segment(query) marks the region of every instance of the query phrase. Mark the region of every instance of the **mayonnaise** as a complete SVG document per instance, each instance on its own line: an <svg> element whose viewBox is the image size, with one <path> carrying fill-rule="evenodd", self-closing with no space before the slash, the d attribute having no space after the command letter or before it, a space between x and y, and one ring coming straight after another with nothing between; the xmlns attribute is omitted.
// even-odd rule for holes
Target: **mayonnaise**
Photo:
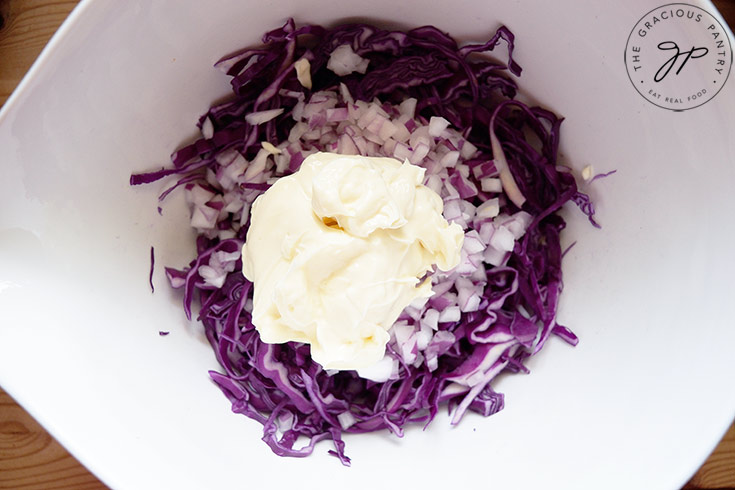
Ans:
<svg viewBox="0 0 735 490"><path fill-rule="evenodd" d="M395 159L316 153L306 158L297 173L279 179L252 204L250 224L242 254L244 276L254 283L253 322L264 343L302 342L311 344L311 357L326 369L350 370L370 367L383 358L390 328L407 305L417 298L428 297L432 294L430 279L421 280L434 264L444 271L454 268L459 262L464 233L458 224L449 224L442 216L443 202L439 195L422 184L425 169Z"/></svg>

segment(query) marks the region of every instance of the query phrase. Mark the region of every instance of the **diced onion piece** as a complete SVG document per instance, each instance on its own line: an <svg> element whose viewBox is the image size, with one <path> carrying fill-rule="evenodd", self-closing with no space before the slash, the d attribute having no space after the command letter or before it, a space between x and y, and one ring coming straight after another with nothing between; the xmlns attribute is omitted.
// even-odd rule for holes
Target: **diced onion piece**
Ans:
<svg viewBox="0 0 735 490"><path fill-rule="evenodd" d="M444 212L443 214L446 220L451 222L461 218L461 214L462 215L458 199L454 199L445 203Z"/></svg>
<svg viewBox="0 0 735 490"><path fill-rule="evenodd" d="M252 125L257 125L262 124L271 120L278 116L284 112L284 108L277 108L279 109L274 109L249 113L245 117L246 122Z"/></svg>
<svg viewBox="0 0 735 490"><path fill-rule="evenodd" d="M386 119L381 126L378 132L378 136L383 140L386 140L392 137L398 130L398 129L390 120Z"/></svg>
<svg viewBox="0 0 735 490"><path fill-rule="evenodd" d="M495 266L499 266L503 265L508 254L507 252L497 249L493 247L488 247L483 254L483 261L491 265Z"/></svg>
<svg viewBox="0 0 735 490"><path fill-rule="evenodd" d="M408 159L412 164L417 165L421 163L424 158L428 155L430 149L429 145L422 142L417 145L411 155Z"/></svg>
<svg viewBox="0 0 735 490"><path fill-rule="evenodd" d="M413 119L415 115L415 111L417 104L417 99L413 98L408 98L400 103L399 108L399 113L404 116L405 116L409 119Z"/></svg>
<svg viewBox="0 0 735 490"><path fill-rule="evenodd" d="M443 186L442 178L437 175L427 175L426 180L424 184L425 185L439 195Z"/></svg>
<svg viewBox="0 0 735 490"><path fill-rule="evenodd" d="M532 215L524 211L519 211L512 216L503 218L500 222L505 227L512 233L516 240L522 237L530 224L534 219Z"/></svg>
<svg viewBox="0 0 735 490"><path fill-rule="evenodd" d="M210 207L205 205L198 205L193 208L190 223L192 227L200 229L211 229L215 226L217 218L219 215L219 210Z"/></svg>
<svg viewBox="0 0 735 490"><path fill-rule="evenodd" d="M475 229L466 233L463 244L463 250L469 255L478 253L483 252L486 247L486 245L482 240L479 234Z"/></svg>
<svg viewBox="0 0 735 490"><path fill-rule="evenodd" d="M461 146L460 151L463 158L467 160L473 157L477 152L477 147L471 143L467 140L463 140L462 148Z"/></svg>
<svg viewBox="0 0 735 490"><path fill-rule="evenodd" d="M505 252L509 252L513 250L515 242L515 238L509 229L504 226L498 226L496 229L490 240L489 245L499 251Z"/></svg>
<svg viewBox="0 0 735 490"><path fill-rule="evenodd" d="M592 165L586 165L582 170L581 175L584 181L589 182L593 177L593 169Z"/></svg>
<svg viewBox="0 0 735 490"><path fill-rule="evenodd" d="M454 167L456 166L460 156L460 151L449 151L441 158L440 162L442 166L446 168L449 167Z"/></svg>
<svg viewBox="0 0 735 490"><path fill-rule="evenodd" d="M356 123L360 129L364 129L368 127L378 115L377 106L373 104L368 107L367 110L363 111Z"/></svg>
<svg viewBox="0 0 735 490"><path fill-rule="evenodd" d="M404 123L397 120L392 122L392 123L396 129L395 133L392 136L395 140L402 143L406 143L410 137L410 133L406 127Z"/></svg>
<svg viewBox="0 0 735 490"><path fill-rule="evenodd" d="M348 89L344 83L340 83L339 87L340 91L340 94L343 100L348 106L353 105L354 101Z"/></svg>
<svg viewBox="0 0 735 490"><path fill-rule="evenodd" d="M213 198L215 195L215 193L199 185L195 185L187 189L186 197L189 202L195 205L203 205Z"/></svg>
<svg viewBox="0 0 735 490"><path fill-rule="evenodd" d="M250 164L247 169L244 175L244 181L248 182L260 175L264 172L266 166L266 162L267 158L270 153L265 149L261 149L257 154L254 160Z"/></svg>
<svg viewBox="0 0 735 490"><path fill-rule="evenodd" d="M349 411L345 411L338 414L337 417L338 420L343 431L348 429L357 422L357 420L354 415L352 415Z"/></svg>
<svg viewBox="0 0 735 490"><path fill-rule="evenodd" d="M499 213L500 209L499 200L498 198L493 198L485 201L477 208L476 213L477 218L491 218L496 217Z"/></svg>
<svg viewBox="0 0 735 490"><path fill-rule="evenodd" d="M452 322L456 322L460 320L461 314L459 306L451 306L447 308L440 312L438 320L441 323Z"/></svg>
<svg viewBox="0 0 735 490"><path fill-rule="evenodd" d="M296 71L297 79L302 86L308 89L312 89L312 82L310 68L310 63L308 59L302 58L294 62L294 68Z"/></svg>
<svg viewBox="0 0 735 490"><path fill-rule="evenodd" d="M398 363L390 356L386 355L383 358L371 366L357 370L359 376L366 379L377 382L384 382L390 379L397 366L393 365Z"/></svg>
<svg viewBox="0 0 735 490"><path fill-rule="evenodd" d="M470 312L477 311L481 302L481 298L474 283L470 279L462 277L458 277L456 283L458 294L458 299L459 307L461 312Z"/></svg>
<svg viewBox="0 0 735 490"><path fill-rule="evenodd" d="M331 108L326 110L326 122L338 122L345 121L349 119L349 111L345 106L344 108Z"/></svg>
<svg viewBox="0 0 735 490"><path fill-rule="evenodd" d="M262 141L261 144L262 148L272 155L277 155L282 153L282 150L274 146L274 145L267 141Z"/></svg>
<svg viewBox="0 0 735 490"><path fill-rule="evenodd" d="M438 324L440 313L436 309L431 308L426 310L422 319L421 323L426 326L434 330L438 330Z"/></svg>
<svg viewBox="0 0 735 490"><path fill-rule="evenodd" d="M353 51L352 47L348 44L344 44L337 47L331 54L327 63L327 68L339 76L345 76L354 72L365 73L370 60L364 59Z"/></svg>
<svg viewBox="0 0 735 490"><path fill-rule="evenodd" d="M408 159L412 154L412 153L408 146L403 143L398 142L395 146L393 153L394 158L402 161Z"/></svg>
<svg viewBox="0 0 735 490"><path fill-rule="evenodd" d="M338 144L338 153L346 155L358 155L359 151L356 145L353 140L350 136L346 134L342 134L339 139Z"/></svg>
<svg viewBox="0 0 735 490"><path fill-rule="evenodd" d="M498 193L502 192L502 183L500 179L496 178L484 178L480 180L482 192L487 192Z"/></svg>
<svg viewBox="0 0 735 490"><path fill-rule="evenodd" d="M419 330L416 336L417 340L417 348L422 351L426 349L433 336L433 332L431 328L426 326L422 326Z"/></svg>
<svg viewBox="0 0 735 490"><path fill-rule="evenodd" d="M430 118L429 125L429 134L434 137L440 137L442 133L449 125L449 121L442 117L434 116Z"/></svg>
<svg viewBox="0 0 735 490"><path fill-rule="evenodd" d="M203 265L198 268L198 272L205 282L217 288L221 288L225 282L227 274L222 271L218 271L213 268L209 266Z"/></svg>

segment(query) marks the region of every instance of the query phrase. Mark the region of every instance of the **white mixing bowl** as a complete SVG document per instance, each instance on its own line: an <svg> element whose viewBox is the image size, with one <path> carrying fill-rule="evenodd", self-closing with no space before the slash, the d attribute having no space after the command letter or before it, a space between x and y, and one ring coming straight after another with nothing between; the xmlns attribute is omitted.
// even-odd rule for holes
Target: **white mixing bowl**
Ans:
<svg viewBox="0 0 735 490"><path fill-rule="evenodd" d="M0 114L0 384L103 481L115 488L370 488L407 486L414 488L625 488L674 489L684 483L718 441L735 413L735 370L735 321L732 313L735 237L735 80L730 76L712 101L679 113L661 107L639 94L623 58L629 38L644 42L633 26L662 1L543 1L311 0L142 1L111 2L84 0L54 38ZM602 230L594 229L572 208L565 240L578 242L565 258L565 289L559 317L582 339L575 349L555 340L530 364L532 375L504 378L498 388L506 393L506 409L490 418L470 416L452 430L444 413L425 432L414 426L402 440L384 433L346 437L351 469L326 454L329 444L319 445L312 458L279 459L260 441L262 426L230 411L230 405L206 374L218 365L197 323L186 323L177 293L168 290L160 265L155 269L156 294L148 289L149 250L154 245L158 264L184 266L194 253L185 205L175 196L158 216L156 198L162 183L131 189L128 175L165 165L172 150L193 135L196 118L229 90L228 78L210 66L223 55L253 43L291 15L300 23L362 19L414 26L432 23L461 40L485 40L503 23L515 33L522 93L565 117L560 150L569 165L618 172L587 187L597 205ZM695 90L713 74L691 59L680 90ZM675 7L667 35L696 40L706 26L677 26ZM709 2L695 1L696 5L720 19ZM724 40L733 36L726 28L717 27Z"/></svg>

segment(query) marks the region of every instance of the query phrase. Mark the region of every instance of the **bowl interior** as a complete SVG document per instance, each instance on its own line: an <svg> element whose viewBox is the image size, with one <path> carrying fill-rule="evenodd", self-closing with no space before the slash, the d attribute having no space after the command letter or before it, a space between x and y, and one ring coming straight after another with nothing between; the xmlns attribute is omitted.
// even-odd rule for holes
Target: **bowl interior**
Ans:
<svg viewBox="0 0 735 490"><path fill-rule="evenodd" d="M199 1L82 2L0 114L0 197L0 311L0 383L84 463L111 486L123 488L215 488L236 481L270 483L276 473L283 486L319 480L329 489L348 482L360 489L391 480L425 486L473 484L491 477L499 488L515 486L520 475L529 488L675 488L686 480L718 440L735 409L735 394L721 383L735 375L729 352L735 333L726 305L735 268L732 184L735 180L735 149L729 137L735 127L735 83L731 79L714 100L696 109L678 113L657 108L632 88L622 58L629 31L656 2L483 2L476 0L434 3L419 0L358 2L280 0L266 3L222 1L215 7ZM290 15L300 23L332 24L352 18L403 26L433 24L464 41L483 41L504 23L516 34L516 59L525 71L519 81L523 96L564 116L561 149L564 161L579 170L586 165L617 174L584 187L594 199L603 229L594 229L575 208L566 209L566 243L577 242L565 258L565 288L559 318L582 338L576 349L554 340L530 365L532 375L503 377L495 387L506 394L506 409L488 420L471 414L455 429L443 414L425 431L413 426L402 440L384 433L345 437L353 468L342 468L322 444L307 460L279 459L261 442L261 426L231 412L229 403L209 380L207 370L219 368L198 325L185 319L178 294L169 290L161 266L183 267L194 255L193 237L181 195L173 194L157 214L157 196L165 184L130 188L129 174L166 165L171 152L195 134L194 123L212 102L228 94L228 79L210 66L223 55L257 42L262 32L281 25ZM148 284L151 246L155 252L154 294ZM325 472L339 476L324 481Z"/></svg>

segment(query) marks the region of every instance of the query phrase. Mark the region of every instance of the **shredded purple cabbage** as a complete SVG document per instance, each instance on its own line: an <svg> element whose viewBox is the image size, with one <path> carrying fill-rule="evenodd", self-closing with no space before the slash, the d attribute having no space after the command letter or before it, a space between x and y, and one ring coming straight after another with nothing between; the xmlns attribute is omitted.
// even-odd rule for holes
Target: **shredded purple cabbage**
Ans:
<svg viewBox="0 0 735 490"><path fill-rule="evenodd" d="M282 27L264 34L262 47L246 49L221 60L215 65L230 75L234 98L210 108L198 123L206 136L172 154L173 167L131 176L130 185L150 183L171 175L179 179L159 197L162 201L176 187L198 185L222 193L212 182L219 160L231 157L233 149L248 161L255 158L264 140L274 145L287 140L294 121L291 116L300 94L307 96L321 90L337 90L342 82L356 100L372 101L375 96L394 107L411 96L419 101L415 113L426 120L440 115L461 131L480 152L468 165L485 166L465 177L453 176L462 197L478 205L489 198L476 176L493 171L490 132L495 131L514 179L526 199L521 209L505 199L503 204L508 212L526 211L534 218L503 266L488 266L478 310L462 314L458 321L440 323L429 350L439 360L435 369L401 363L399 379L378 383L360 377L353 371L327 372L310 358L308 345L293 343L272 345L261 342L246 307L254 286L241 274L241 259L233 259L243 246L249 219L220 210L216 229L233 231L231 238L202 234L197 239L197 258L182 270L165 268L172 287L183 288L185 312L190 318L196 302L200 305L198 316L224 372L210 372L210 376L232 403L232 409L264 425L264 440L278 456L309 456L318 440L333 440L333 455L349 466L341 434L368 432L385 429L401 437L406 423L419 422L428 426L444 402L455 412L455 424L466 409L488 416L504 408L504 397L489 385L498 372L528 372L523 360L539 351L552 333L574 346L579 339L555 319L562 282L560 233L566 222L556 213L567 201L575 202L593 223L594 208L588 197L578 190L573 175L556 164L561 119L549 111L513 100L518 86L508 74L520 75L521 69L513 59L514 35L503 26L486 43L460 46L449 36L431 25L404 32L389 31L365 24L343 25L330 30L313 24L297 28L291 19ZM339 77L326 68L331 52L344 43L369 62L367 71ZM310 61L313 88L308 90L299 83L293 63L302 58ZM244 118L249 113L284 108L284 112L266 123L251 125ZM214 257L224 281L218 288L201 275L201 266L210 266ZM482 56L502 43L507 47L508 63L492 61ZM261 193L268 187L268 183L242 184L239 191ZM304 156L294 155L285 174L297 170ZM300 435L310 439L305 447L293 448ZM480 371L483 381L461 384ZM441 308L441 294L431 299Z"/></svg>
<svg viewBox="0 0 735 490"><path fill-rule="evenodd" d="M152 294L153 293L155 292L155 288L153 280L154 271L155 263L155 255L154 248L155 247L151 246L150 251L150 263L149 278L149 283L151 290Z"/></svg>

